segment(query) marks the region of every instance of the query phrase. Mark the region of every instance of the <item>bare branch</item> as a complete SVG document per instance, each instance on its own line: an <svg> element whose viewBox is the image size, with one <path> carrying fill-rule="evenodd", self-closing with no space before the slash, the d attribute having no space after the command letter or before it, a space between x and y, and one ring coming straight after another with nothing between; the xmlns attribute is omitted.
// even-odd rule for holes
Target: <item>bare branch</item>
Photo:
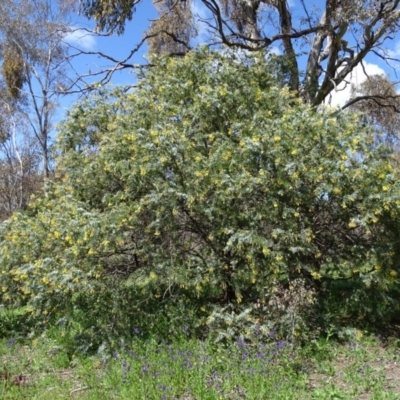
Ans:
<svg viewBox="0 0 400 400"><path fill-rule="evenodd" d="M400 113L400 106L398 106L394 104L389 104L386 102L382 102L390 99L395 100L400 99L400 95L396 96L390 95L364 95L362 96L358 96L348 101L341 109L343 110L350 107L355 104L361 101L370 100L377 104L380 107L390 108L397 113Z"/></svg>

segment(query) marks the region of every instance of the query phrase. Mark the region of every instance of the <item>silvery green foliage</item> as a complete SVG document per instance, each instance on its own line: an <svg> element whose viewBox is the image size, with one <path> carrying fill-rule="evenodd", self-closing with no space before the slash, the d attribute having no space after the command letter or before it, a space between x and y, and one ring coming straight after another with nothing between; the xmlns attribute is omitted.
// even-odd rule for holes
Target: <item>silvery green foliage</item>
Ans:
<svg viewBox="0 0 400 400"><path fill-rule="evenodd" d="M183 60L161 59L158 67L146 72L133 92L99 90L97 95L72 109L58 136L60 179L49 188L46 196L36 202L28 213L19 213L0 227L0 269L2 273L2 302L9 304L27 304L31 311L46 318L82 308L99 318L112 319L103 326L114 327L129 324L123 315L145 315L149 303L157 315L172 315L175 309L200 327L222 315L234 325L240 320L255 326L261 322L269 329L283 316L288 319L285 335L293 336L308 320L301 315L320 293L329 293L330 282L343 281L362 293L384 293L396 287L399 267L398 228L400 202L398 172L390 165L390 154L383 148L371 147L372 135L347 116L328 109L318 112L306 106L277 81L268 61L261 55L253 62L242 64L226 56L203 51L188 54Z"/></svg>

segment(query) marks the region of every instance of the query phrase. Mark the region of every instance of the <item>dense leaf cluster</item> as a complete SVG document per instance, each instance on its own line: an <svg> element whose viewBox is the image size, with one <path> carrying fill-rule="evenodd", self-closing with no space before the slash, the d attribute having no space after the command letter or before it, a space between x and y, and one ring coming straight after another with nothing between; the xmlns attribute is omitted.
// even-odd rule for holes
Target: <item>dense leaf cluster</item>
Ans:
<svg viewBox="0 0 400 400"><path fill-rule="evenodd" d="M298 315L322 293L329 297L330 282L345 282L350 289L340 293L343 304L356 293L383 295L382 304L389 304L386 294L396 286L399 269L399 233L400 201L398 177L390 162L390 155L383 147L373 148L371 134L357 125L355 119L329 109L316 111L306 106L276 81L270 62L262 56L240 61L231 56L200 51L191 53L182 60L164 58L156 68L146 72L133 92L99 90L98 95L74 107L60 131L58 138L60 181L48 187L46 196L35 202L28 213L18 213L0 227L1 301L6 304L28 305L33 314L62 316L81 307L104 322L104 327L132 326L122 315L146 315L146 305L168 311L189 304L197 324L219 324L225 314L225 328L239 320L246 324L272 327L286 310L292 310L288 329L295 337L302 326ZM361 304L358 311L361 316L368 311L368 304Z"/></svg>

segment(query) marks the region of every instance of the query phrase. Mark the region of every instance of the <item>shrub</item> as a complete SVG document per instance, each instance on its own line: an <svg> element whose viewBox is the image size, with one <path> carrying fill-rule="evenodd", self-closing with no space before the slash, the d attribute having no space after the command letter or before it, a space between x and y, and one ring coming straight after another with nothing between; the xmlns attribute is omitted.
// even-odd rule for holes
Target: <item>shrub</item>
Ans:
<svg viewBox="0 0 400 400"><path fill-rule="evenodd" d="M335 282L346 282L351 290L339 292L344 301L367 293L380 293L382 306L388 299L388 293L398 284L399 260L399 179L385 147L373 148L371 133L358 126L355 118L330 109L317 111L304 105L277 81L276 74L262 55L241 63L233 57L201 50L178 60L165 57L157 67L143 73L134 91L100 89L97 95L72 109L58 136L60 182L50 185L45 196L34 203L28 213L18 213L1 227L2 302L27 306L43 318L77 312L80 298L90 299L94 306L82 307L89 313L95 309L111 311L97 313L106 331L131 326L122 316L137 317L144 323L147 310L160 308L171 316L176 309L188 309L187 321L200 328L229 305L228 326L231 312L246 316L247 325L277 326L282 315L277 303L280 297L292 320L307 321L300 311L308 309L306 289L317 295L329 296ZM282 335L297 336L305 329L302 322L283 329ZM365 305L357 304L358 312Z"/></svg>

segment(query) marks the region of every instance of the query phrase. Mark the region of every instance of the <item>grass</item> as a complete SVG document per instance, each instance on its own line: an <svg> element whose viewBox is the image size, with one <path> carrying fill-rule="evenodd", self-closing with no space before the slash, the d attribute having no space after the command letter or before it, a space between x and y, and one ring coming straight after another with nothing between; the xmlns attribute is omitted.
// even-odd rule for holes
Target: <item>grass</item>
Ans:
<svg viewBox="0 0 400 400"><path fill-rule="evenodd" d="M224 345L183 338L175 339L170 343L143 340L138 332L137 338L130 343L120 344L118 351L109 356L104 355L72 357L67 353L54 334L28 341L4 340L0 342L0 399L139 399L179 399L183 400L248 399L400 399L400 351L396 342L385 344L377 338L369 337L340 344L323 340L310 343L303 347L293 347L285 342L276 342L260 337L256 344L250 345L240 340Z"/></svg>

